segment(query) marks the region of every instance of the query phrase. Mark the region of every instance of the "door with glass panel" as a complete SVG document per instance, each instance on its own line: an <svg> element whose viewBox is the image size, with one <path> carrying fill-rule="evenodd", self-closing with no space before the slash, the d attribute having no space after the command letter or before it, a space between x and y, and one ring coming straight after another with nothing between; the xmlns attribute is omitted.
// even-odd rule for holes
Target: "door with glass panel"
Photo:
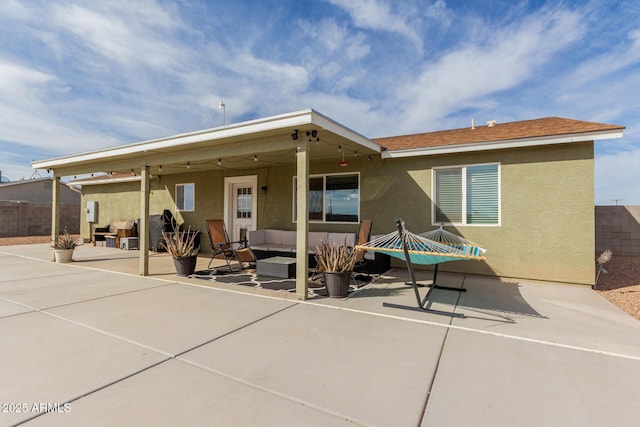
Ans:
<svg viewBox="0 0 640 427"><path fill-rule="evenodd" d="M252 229L252 225L255 219L254 205L255 187L252 183L248 182L242 183L233 183L231 192L232 202L231 210L232 224L230 223L229 232L233 235L229 237L234 241L244 240L247 239L248 231Z"/></svg>

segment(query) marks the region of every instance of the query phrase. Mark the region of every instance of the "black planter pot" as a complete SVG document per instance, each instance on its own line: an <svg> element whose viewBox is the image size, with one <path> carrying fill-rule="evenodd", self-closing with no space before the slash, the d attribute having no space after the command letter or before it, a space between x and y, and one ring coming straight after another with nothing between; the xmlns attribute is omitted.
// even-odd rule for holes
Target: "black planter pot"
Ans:
<svg viewBox="0 0 640 427"><path fill-rule="evenodd" d="M187 276L193 274L195 270L197 260L197 256L195 255L190 257L186 257L174 258L174 263L176 270L178 276Z"/></svg>
<svg viewBox="0 0 640 427"><path fill-rule="evenodd" d="M352 271L342 272L329 272L325 271L323 273L325 285L326 286L329 297L334 298L344 298L347 296L351 279Z"/></svg>

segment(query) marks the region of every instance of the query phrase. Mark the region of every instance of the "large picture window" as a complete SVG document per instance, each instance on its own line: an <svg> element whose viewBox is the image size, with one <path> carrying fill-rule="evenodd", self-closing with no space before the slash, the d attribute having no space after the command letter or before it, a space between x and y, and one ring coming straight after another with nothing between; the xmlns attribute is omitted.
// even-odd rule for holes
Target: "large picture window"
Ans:
<svg viewBox="0 0 640 427"><path fill-rule="evenodd" d="M183 211L195 211L195 183L188 183L186 184L176 184L176 205L178 210Z"/></svg>
<svg viewBox="0 0 640 427"><path fill-rule="evenodd" d="M457 225L500 225L500 169L498 164L483 164L475 165L441 168L434 168L432 173L433 191L433 209L432 214L433 224L447 223Z"/></svg>
<svg viewBox="0 0 640 427"><path fill-rule="evenodd" d="M314 175L309 178L309 221L314 222L359 222L360 201L359 194L359 174L330 174L328 175ZM297 177L294 177L293 186L294 193L293 214L294 222L296 218L297 198Z"/></svg>

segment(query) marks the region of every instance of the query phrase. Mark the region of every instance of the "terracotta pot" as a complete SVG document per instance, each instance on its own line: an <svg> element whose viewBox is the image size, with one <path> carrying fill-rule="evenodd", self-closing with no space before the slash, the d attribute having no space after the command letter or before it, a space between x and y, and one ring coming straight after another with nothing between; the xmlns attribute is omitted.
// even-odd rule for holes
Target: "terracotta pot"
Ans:
<svg viewBox="0 0 640 427"><path fill-rule="evenodd" d="M187 257L174 258L174 263L176 270L178 276L188 276L194 273L196 265L197 259L197 255L193 255L195 256Z"/></svg>
<svg viewBox="0 0 640 427"><path fill-rule="evenodd" d="M58 263L70 262L72 261L74 249L54 249L54 254L55 262Z"/></svg>
<svg viewBox="0 0 640 427"><path fill-rule="evenodd" d="M329 297L334 298L344 298L347 296L351 279L352 271L342 272L329 272L325 271L323 274L325 284Z"/></svg>

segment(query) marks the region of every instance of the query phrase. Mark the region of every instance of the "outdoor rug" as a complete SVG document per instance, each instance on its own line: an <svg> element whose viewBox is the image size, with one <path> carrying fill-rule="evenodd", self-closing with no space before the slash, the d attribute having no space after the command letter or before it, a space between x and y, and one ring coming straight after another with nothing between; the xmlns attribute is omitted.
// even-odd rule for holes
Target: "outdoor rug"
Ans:
<svg viewBox="0 0 640 427"><path fill-rule="evenodd" d="M245 286L256 288L295 293L296 289L296 283L295 279L277 278L257 275L255 270L247 270L235 272L227 272L220 270L213 269L211 270L203 270L197 271L189 277L222 283ZM319 296L324 297L328 297L325 285L319 280L314 281L309 281L309 297ZM349 292L356 290L355 286L351 285Z"/></svg>

